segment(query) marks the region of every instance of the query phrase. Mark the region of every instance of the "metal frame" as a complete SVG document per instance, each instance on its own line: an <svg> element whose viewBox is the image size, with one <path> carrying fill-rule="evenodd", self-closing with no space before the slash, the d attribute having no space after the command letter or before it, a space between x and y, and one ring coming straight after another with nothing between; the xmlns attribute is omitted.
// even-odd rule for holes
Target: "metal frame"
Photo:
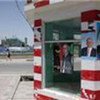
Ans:
<svg viewBox="0 0 100 100"><path fill-rule="evenodd" d="M72 42L76 43L80 41L77 40L60 40L56 41L45 41L45 43L68 43Z"/></svg>
<svg viewBox="0 0 100 100"><path fill-rule="evenodd" d="M44 43L45 39L45 23L46 22L42 21L41 31L42 35L42 70L43 68L42 73L42 88L45 88L46 87L45 80L45 69L44 71L45 67L45 51L44 53L45 49L45 44L44 46L45 42Z"/></svg>
<svg viewBox="0 0 100 100"><path fill-rule="evenodd" d="M78 43L82 40L75 40L77 39L71 40L57 40L49 41L45 41L45 24L46 22L42 20L41 32L42 34L42 44L41 42L42 46L42 70L43 68L42 73L42 88L46 88L46 81L45 74L46 76L45 71L45 66L46 68L45 61L45 51L44 53L45 49L45 44L48 43L71 43L69 42ZM62 20L63 20L63 19L62 18ZM67 19L66 18L66 20L67 20ZM59 21L60 21L60 20L59 19Z"/></svg>

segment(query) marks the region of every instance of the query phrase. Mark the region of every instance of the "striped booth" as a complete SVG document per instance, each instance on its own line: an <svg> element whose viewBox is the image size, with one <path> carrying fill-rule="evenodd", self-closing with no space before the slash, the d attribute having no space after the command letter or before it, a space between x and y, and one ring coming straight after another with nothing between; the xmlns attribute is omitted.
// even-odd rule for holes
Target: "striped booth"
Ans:
<svg viewBox="0 0 100 100"><path fill-rule="evenodd" d="M67 0L36 0L36 1L34 4L35 8L35 12L34 29L34 52L34 65L33 69L34 75L34 81L33 86L35 91L34 96L36 100L96 100L100 100L100 61L97 57L99 53L97 52L97 48L99 52L99 48L98 47L100 40L99 34L100 36L100 6L98 2L92 2L88 0L86 1L88 2L67 2ZM80 86L81 91L80 96L70 96L70 94L68 93L64 93L62 92L57 94L55 91L48 90L48 94L45 87L45 83L44 80L46 73L45 75L44 59L44 37L45 29L44 22L52 22L52 21L68 19L72 18L74 17L79 17L81 20L81 30L80 30L82 38L81 47L82 49L85 45L84 41L85 43L86 38L92 37L94 40L94 47L96 51L96 52L95 56L89 57L88 55L86 56L83 55L81 58L81 81ZM99 10L95 10L98 9L99 9Z"/></svg>

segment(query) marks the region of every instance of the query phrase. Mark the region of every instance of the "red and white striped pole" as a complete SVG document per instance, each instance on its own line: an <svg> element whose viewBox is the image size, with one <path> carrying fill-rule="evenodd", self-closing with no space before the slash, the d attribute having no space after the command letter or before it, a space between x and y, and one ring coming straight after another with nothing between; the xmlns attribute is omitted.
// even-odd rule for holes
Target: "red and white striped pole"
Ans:
<svg viewBox="0 0 100 100"><path fill-rule="evenodd" d="M41 38L41 34L42 20L40 19L36 19L34 22L34 33L35 31L34 36L34 45L35 43L34 48L34 65L33 69L34 75L34 82L33 87L34 85L34 90L36 90L37 92L37 90L42 88L42 75L43 77L42 68L43 68L42 65L42 45L41 41L42 43ZM36 100L55 100L51 97L47 97L49 96L42 95L38 93L35 93L34 96Z"/></svg>
<svg viewBox="0 0 100 100"><path fill-rule="evenodd" d="M40 89L42 86L42 67L41 69L42 65L41 57L42 59L41 55L42 57L42 53L41 50L42 52L41 38L41 32L42 20L40 19L36 19L34 22L34 70L33 68L34 74L34 89L37 90L35 89Z"/></svg>
<svg viewBox="0 0 100 100"><path fill-rule="evenodd" d="M82 64L81 68L82 66L81 75L81 100L100 100L100 61L96 60L98 59L92 60L91 60L87 58L88 59L82 59ZM87 34L88 32L92 32L97 38L96 27L97 29L96 25L96 21L100 21L100 17L98 17L98 14L100 14L100 11L96 10L91 10L89 11L83 12L81 16L81 18L82 24L81 22L82 28L82 34ZM94 28L95 29L90 31L88 28L89 26L89 22L91 22L92 21L94 26L93 26Z"/></svg>
<svg viewBox="0 0 100 100"><path fill-rule="evenodd" d="M41 42L42 39L41 34L42 36L41 30L42 24L42 20L40 19L35 19L34 22L34 34L35 32L34 37L34 45L35 43L34 48L34 64L33 68L34 76L34 81L33 86L35 91L36 90L37 92L37 90L42 88L42 74L43 76L42 69L42 40ZM49 0L42 0L38 1L38 0L36 1L38 2L34 3L35 8L37 8L48 5L50 4ZM38 93L35 93L34 96L36 100L55 100L51 97L47 97L49 96L42 95Z"/></svg>

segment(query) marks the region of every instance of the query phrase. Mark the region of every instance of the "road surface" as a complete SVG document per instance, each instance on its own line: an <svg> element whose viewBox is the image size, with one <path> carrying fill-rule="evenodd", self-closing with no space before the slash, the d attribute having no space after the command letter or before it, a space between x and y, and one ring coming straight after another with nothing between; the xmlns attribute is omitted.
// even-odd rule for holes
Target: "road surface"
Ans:
<svg viewBox="0 0 100 100"><path fill-rule="evenodd" d="M18 60L7 61L5 60L1 60L0 63L0 74L27 74L25 75L29 74L33 74L33 61L27 61L24 59L18 59L20 60L16 59Z"/></svg>

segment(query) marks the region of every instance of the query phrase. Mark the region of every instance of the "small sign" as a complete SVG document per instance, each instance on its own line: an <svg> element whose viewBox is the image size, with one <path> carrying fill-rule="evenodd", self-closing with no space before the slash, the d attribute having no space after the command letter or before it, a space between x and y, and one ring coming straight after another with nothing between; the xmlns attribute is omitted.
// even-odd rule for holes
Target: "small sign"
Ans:
<svg viewBox="0 0 100 100"><path fill-rule="evenodd" d="M56 40L54 41L59 40L59 31L55 30L54 29L53 36L53 40Z"/></svg>

